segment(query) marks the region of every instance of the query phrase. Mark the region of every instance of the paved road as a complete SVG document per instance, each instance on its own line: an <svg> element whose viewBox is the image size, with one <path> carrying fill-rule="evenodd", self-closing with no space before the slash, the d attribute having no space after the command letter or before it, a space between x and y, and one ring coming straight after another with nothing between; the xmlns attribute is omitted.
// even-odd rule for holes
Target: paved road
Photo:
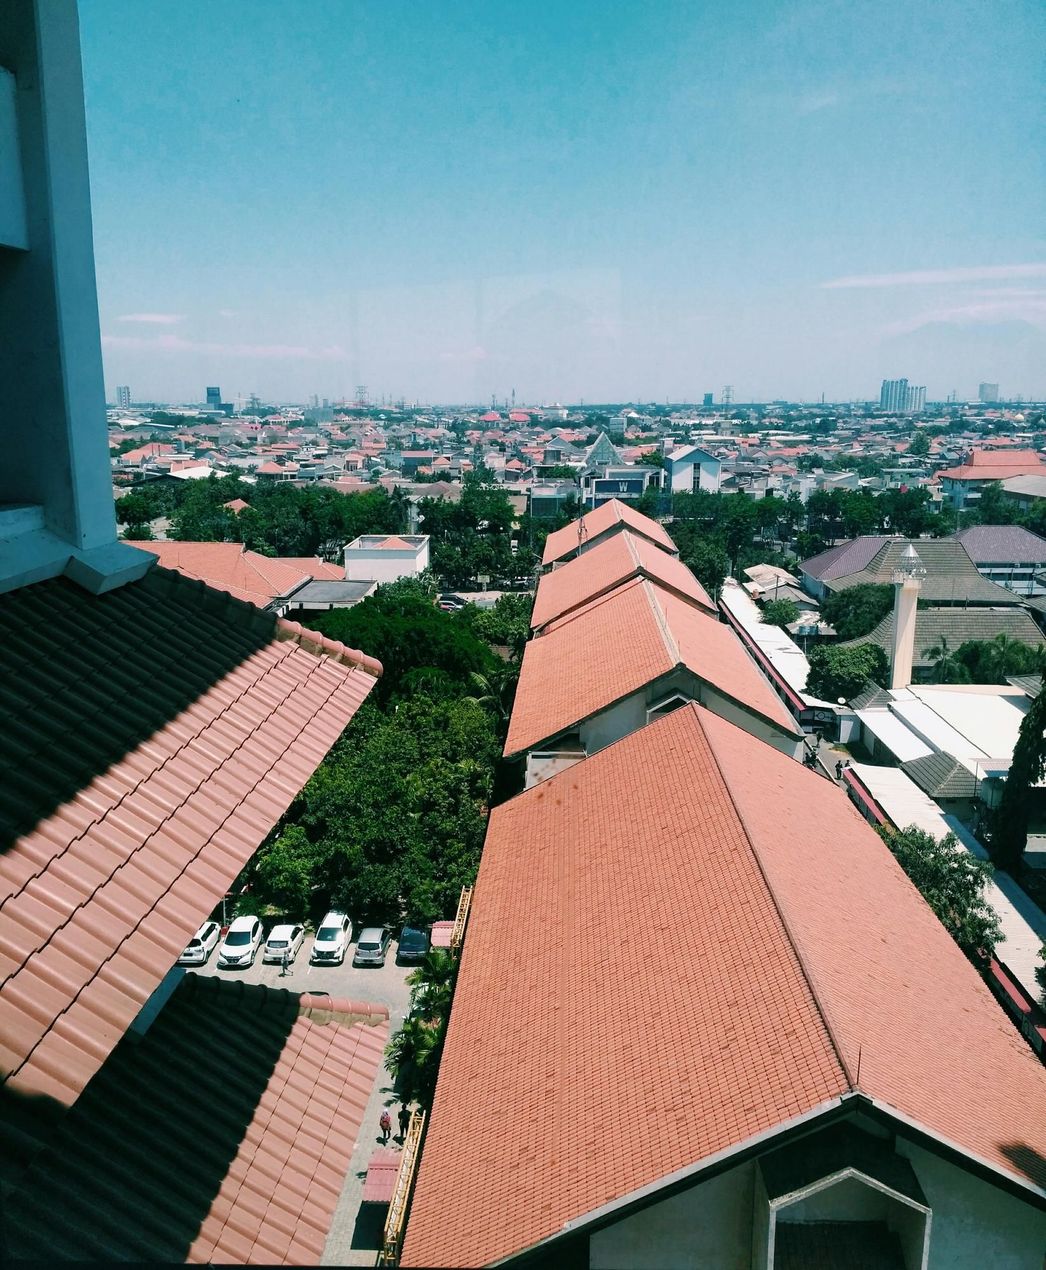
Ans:
<svg viewBox="0 0 1046 1270"><path fill-rule="evenodd" d="M409 1002L410 990L405 981L411 968L396 966L392 944L384 968L354 968L351 964L351 948L342 966L310 966L308 959L312 941L308 936L287 976L283 976L279 965L264 965L259 957L253 966L242 970L218 970L213 954L209 965L195 969L202 974L215 974L228 978L239 976L247 981L300 991L325 991L334 996L384 1003L390 1009L390 1035L402 1024ZM374 1265L380 1244L384 1214L361 1213L362 1186L370 1156L380 1144L379 1118L382 1107L388 1103L395 1128L398 1106L392 1103L388 1091L390 1076L382 1072L376 1079L329 1233L322 1265Z"/></svg>

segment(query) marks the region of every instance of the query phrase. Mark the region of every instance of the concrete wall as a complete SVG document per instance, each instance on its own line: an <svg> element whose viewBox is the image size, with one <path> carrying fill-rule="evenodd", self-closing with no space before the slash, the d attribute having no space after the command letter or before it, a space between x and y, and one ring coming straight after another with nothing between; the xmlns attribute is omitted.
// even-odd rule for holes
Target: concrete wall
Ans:
<svg viewBox="0 0 1046 1270"><path fill-rule="evenodd" d="M404 577L418 575L429 567L429 545L427 540L419 550L399 550L383 548L357 547L351 544L345 548L344 558L346 579L354 581L374 580L380 583L392 582Z"/></svg>
<svg viewBox="0 0 1046 1270"><path fill-rule="evenodd" d="M592 1270L719 1270L751 1270L752 1258L753 1195L755 1164L748 1163L633 1215L591 1236L589 1265Z"/></svg>
<svg viewBox="0 0 1046 1270"><path fill-rule="evenodd" d="M896 1150L911 1161L932 1211L929 1270L1042 1270L1046 1248L1046 1214L986 1183L919 1147L899 1139Z"/></svg>
<svg viewBox="0 0 1046 1270"><path fill-rule="evenodd" d="M696 680L694 690L698 702L714 713L742 728L749 733L768 743L774 748L794 758L798 758L802 754L803 738L788 735L758 716L748 712L707 684L698 685Z"/></svg>

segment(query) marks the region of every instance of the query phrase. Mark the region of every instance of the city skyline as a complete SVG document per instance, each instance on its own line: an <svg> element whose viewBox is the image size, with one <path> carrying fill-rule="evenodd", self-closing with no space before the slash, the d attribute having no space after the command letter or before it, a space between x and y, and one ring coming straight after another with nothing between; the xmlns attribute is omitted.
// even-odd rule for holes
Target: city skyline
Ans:
<svg viewBox="0 0 1046 1270"><path fill-rule="evenodd" d="M449 5L434 13L317 1L304 24L275 4L159 4L132 10L126 0L84 0L81 16L100 307L108 387L131 382L148 399L179 400L217 381L229 395L295 400L351 397L355 386L419 401L483 401L516 388L519 401L696 399L731 382L743 399L872 400L882 379L905 373L934 399L976 399L980 382L999 382L1012 398L1046 396L1046 247L1038 214L1044 181L1033 82L1046 21L1036 5L947 2L919 14L892 2L868 12L818 2L779 7L752 3L709 14L679 3L650 12L578 2L562 13L551 6ZM897 66L897 47L917 52Z"/></svg>

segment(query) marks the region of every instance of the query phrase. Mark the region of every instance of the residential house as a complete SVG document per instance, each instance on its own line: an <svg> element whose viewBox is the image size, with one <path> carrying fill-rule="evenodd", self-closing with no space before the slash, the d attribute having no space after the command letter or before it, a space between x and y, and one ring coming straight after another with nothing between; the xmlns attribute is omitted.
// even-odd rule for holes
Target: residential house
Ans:
<svg viewBox="0 0 1046 1270"><path fill-rule="evenodd" d="M1012 478L1032 476L1046 476L1046 463L1042 454L1035 450L998 449L994 450L974 450L968 453L957 466L940 470L937 475L941 483L943 496L950 506L960 509L976 503L985 484L992 482L1004 482Z"/></svg>
<svg viewBox="0 0 1046 1270"><path fill-rule="evenodd" d="M627 530L644 538L674 555L679 555L675 545L662 525L637 511L624 502L614 499L585 514L572 524L550 533L546 539L542 562L547 567L563 563L589 550L607 538Z"/></svg>
<svg viewBox="0 0 1046 1270"><path fill-rule="evenodd" d="M1020 595L1029 596L1046 596L1046 539L1020 526L977 525L967 528L953 535L954 540L961 543L981 574L1001 586Z"/></svg>

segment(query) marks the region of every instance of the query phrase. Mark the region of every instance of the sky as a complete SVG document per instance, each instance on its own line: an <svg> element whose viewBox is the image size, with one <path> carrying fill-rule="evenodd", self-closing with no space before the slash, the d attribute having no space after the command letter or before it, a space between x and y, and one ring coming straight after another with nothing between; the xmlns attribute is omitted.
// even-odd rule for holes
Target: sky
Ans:
<svg viewBox="0 0 1046 1270"><path fill-rule="evenodd" d="M298 0L79 0L99 299L108 396L126 382L135 400L200 401L213 383L228 401L253 393L275 402L350 397L364 384L372 400L523 403L692 400L732 384L735 401L874 399L884 376L926 385L928 400L975 397L980 380L999 382L1004 395L1046 398L1046 158L1042 81L1046 10L1038 0L844 0L656 0Z"/></svg>

